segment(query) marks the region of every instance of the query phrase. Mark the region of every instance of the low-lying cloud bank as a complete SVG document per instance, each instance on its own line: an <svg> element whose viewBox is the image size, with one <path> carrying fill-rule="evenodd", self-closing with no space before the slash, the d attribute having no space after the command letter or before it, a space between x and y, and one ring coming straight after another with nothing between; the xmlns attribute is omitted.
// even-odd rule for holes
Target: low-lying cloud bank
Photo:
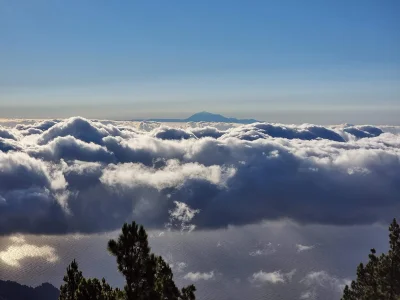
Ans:
<svg viewBox="0 0 400 300"><path fill-rule="evenodd" d="M379 127L346 125L327 127L312 125L289 125L260 123L238 126L218 126L191 123L180 128L151 123L133 124L125 122L102 122L77 117L64 120L49 120L32 124L19 124L14 127L0 127L0 233L24 232L39 233L94 232L117 229L125 221L135 220L150 227L171 228L171 219L176 219L180 228L210 228L259 222L266 219L290 218L302 223L362 224L387 221L400 214L400 135L383 131Z"/></svg>

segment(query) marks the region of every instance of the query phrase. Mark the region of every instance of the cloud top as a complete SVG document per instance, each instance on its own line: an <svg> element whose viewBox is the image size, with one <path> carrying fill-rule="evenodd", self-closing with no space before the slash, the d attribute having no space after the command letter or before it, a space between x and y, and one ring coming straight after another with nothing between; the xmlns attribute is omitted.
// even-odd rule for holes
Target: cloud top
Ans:
<svg viewBox="0 0 400 300"><path fill-rule="evenodd" d="M75 117L64 120L50 120L33 123L21 123L12 128L0 127L0 233L24 232L41 233L96 232L118 229L122 223L133 219L149 227L162 228L169 224L174 229L189 231L195 228L211 228L246 224L283 218L289 218L302 223L355 224L384 222L400 214L400 135L395 132L389 133L378 127L345 125L326 127L308 124L292 125L261 123L234 126L193 123L170 127L159 124L138 124L127 122L102 122ZM298 252L308 250L308 246L297 245Z"/></svg>

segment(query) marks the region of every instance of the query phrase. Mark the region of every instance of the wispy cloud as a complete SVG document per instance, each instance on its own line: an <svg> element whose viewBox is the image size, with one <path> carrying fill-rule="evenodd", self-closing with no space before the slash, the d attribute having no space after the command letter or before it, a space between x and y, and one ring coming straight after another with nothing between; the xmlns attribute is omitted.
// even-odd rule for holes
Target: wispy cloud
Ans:
<svg viewBox="0 0 400 300"><path fill-rule="evenodd" d="M350 284L351 280L348 279L338 278L332 275L325 271L315 271L307 274L300 282L301 283L308 287L308 290L301 294L301 299L315 299L318 295L322 294L328 290L338 293L342 292L346 284Z"/></svg>
<svg viewBox="0 0 400 300"><path fill-rule="evenodd" d="M314 248L315 246L316 245L311 245L307 246L309 245L296 244L296 246L297 252L301 252L310 250Z"/></svg>
<svg viewBox="0 0 400 300"><path fill-rule="evenodd" d="M214 271L211 271L207 273L195 272L190 272L186 274L183 278L195 282L201 280L211 280L215 278L215 276Z"/></svg>
<svg viewBox="0 0 400 300"><path fill-rule="evenodd" d="M200 210L191 208L186 204L182 202L174 201L175 207L174 209L170 210L169 211L170 216L169 221L166 225L167 228L172 229L178 229L183 232L184 231L190 232L194 230L196 226L194 224L190 224L190 223L195 216L197 214L201 211Z"/></svg>
<svg viewBox="0 0 400 300"><path fill-rule="evenodd" d="M253 274L250 279L251 282L256 283L268 283L275 284L288 282L292 280L292 278L296 271L294 268L293 270L287 273L282 273L280 270L271 272L266 272L262 271L262 270L258 272Z"/></svg>

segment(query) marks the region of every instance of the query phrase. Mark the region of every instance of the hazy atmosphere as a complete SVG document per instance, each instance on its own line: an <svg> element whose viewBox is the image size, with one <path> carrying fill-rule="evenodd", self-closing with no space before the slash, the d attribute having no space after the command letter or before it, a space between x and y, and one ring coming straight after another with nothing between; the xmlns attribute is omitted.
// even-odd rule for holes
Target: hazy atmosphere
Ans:
<svg viewBox="0 0 400 300"><path fill-rule="evenodd" d="M400 28L398 1L199 1L22 1L0 1L0 229L0 300L91 300L196 300L282 299L339 300L397 300L400 293L400 229L394 219L400 220ZM73 258L85 276L72 283ZM359 262L365 263L368 280L380 288L368 289ZM144 225L147 236L132 224ZM86 278L104 278L104 283Z"/></svg>
<svg viewBox="0 0 400 300"><path fill-rule="evenodd" d="M396 1L325 1L309 1L300 4L296 1L253 1L246 3L241 1L157 2L126 1L119 3L104 1L39 1L2 1L0 12L0 35L5 46L0 48L0 117L39 118L63 118L78 115L90 118L123 119L164 117L183 117L198 111L207 110L231 116L250 118L272 122L299 123L307 122L325 124L351 123L398 124L400 84L400 51L398 11L400 4Z"/></svg>

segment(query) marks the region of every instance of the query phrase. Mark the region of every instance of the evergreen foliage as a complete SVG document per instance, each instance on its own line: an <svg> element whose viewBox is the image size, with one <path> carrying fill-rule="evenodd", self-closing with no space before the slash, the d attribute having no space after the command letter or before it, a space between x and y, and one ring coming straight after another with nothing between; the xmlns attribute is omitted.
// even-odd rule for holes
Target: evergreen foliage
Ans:
<svg viewBox="0 0 400 300"><path fill-rule="evenodd" d="M67 268L67 273L62 280L66 283L60 286L60 293L59 300L73 300L77 299L76 297L76 293L81 282L83 278L82 272L78 270L78 264L74 259L71 263Z"/></svg>
<svg viewBox="0 0 400 300"><path fill-rule="evenodd" d="M97 279L88 279L84 278L75 260L68 266L67 273L64 277L64 283L60 288L60 295L59 300L166 300L195 300L195 293L196 289L193 284L180 290L176 287L170 266L165 262L161 256L157 256L151 253L148 243L148 237L145 229L134 222L130 224L125 223L122 228L122 231L117 240L110 240L108 243L108 249L111 254L116 257L118 269L125 278L125 283L124 290L114 289L108 284L104 278L101 281Z"/></svg>
<svg viewBox="0 0 400 300"><path fill-rule="evenodd" d="M342 300L400 300L400 227L395 218L389 228L389 241L390 245L388 253L377 256L375 249L371 249L371 253L369 255L369 260L367 264L360 263L357 269L357 277L355 281L352 281L351 285L345 287Z"/></svg>

